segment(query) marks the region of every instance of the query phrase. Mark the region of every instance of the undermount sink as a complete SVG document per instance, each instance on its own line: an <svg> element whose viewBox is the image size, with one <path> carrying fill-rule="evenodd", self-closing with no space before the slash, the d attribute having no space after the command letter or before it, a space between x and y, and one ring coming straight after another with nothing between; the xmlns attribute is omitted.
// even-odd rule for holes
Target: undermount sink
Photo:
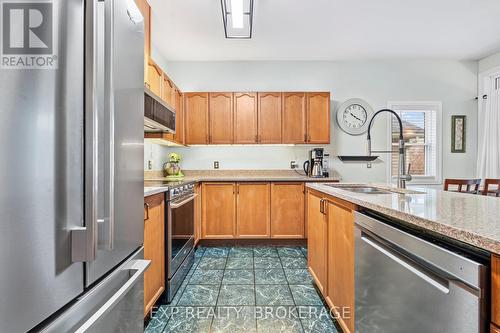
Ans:
<svg viewBox="0 0 500 333"><path fill-rule="evenodd" d="M361 184L359 185L345 184L324 184L327 186L355 193L368 194L424 194L426 193L424 192L406 189L391 189Z"/></svg>
<svg viewBox="0 0 500 333"><path fill-rule="evenodd" d="M347 191L358 193L369 194L391 194L392 192L390 191L371 186L336 186L332 184L327 184L327 186L329 186L341 189Z"/></svg>

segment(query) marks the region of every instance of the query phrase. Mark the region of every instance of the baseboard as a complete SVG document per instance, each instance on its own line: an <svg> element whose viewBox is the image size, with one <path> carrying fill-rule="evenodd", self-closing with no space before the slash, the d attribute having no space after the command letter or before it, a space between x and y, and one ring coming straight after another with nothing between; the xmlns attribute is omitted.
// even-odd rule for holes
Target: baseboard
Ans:
<svg viewBox="0 0 500 333"><path fill-rule="evenodd" d="M198 246L250 246L254 245L263 246L307 246L307 239L202 239L198 242Z"/></svg>

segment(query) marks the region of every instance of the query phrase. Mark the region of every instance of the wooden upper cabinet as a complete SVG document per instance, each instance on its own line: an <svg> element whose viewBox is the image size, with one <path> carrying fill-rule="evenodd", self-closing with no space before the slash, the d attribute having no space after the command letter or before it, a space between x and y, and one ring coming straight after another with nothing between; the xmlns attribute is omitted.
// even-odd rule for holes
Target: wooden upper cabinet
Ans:
<svg viewBox="0 0 500 333"><path fill-rule="evenodd" d="M144 275L144 317L148 314L155 303L161 295L165 288L165 263L164 256L165 252L164 235L164 227L165 223L164 216L164 193L146 197L144 203L144 259L151 260L151 263Z"/></svg>
<svg viewBox="0 0 500 333"><path fill-rule="evenodd" d="M234 93L234 107L233 111L234 117L234 143L247 144L257 143L258 138L257 137L258 132L257 125L258 120L257 107L257 93Z"/></svg>
<svg viewBox="0 0 500 333"><path fill-rule="evenodd" d="M280 93L264 92L266 93L258 93L258 142L265 144L282 143L282 94Z"/></svg>
<svg viewBox="0 0 500 333"><path fill-rule="evenodd" d="M215 144L229 144L233 142L233 93L224 93L210 93L209 97L210 101L209 108L209 117L210 127L209 142Z"/></svg>
<svg viewBox="0 0 500 333"><path fill-rule="evenodd" d="M236 192L237 194L237 212L236 237L241 238L265 238L270 237L270 183L238 183Z"/></svg>
<svg viewBox="0 0 500 333"><path fill-rule="evenodd" d="M354 257L355 253L354 246L354 208L352 204L348 203L344 206L336 201L328 200L326 209L328 218L328 279L326 295L327 302L331 308L340 310L336 317L344 332L349 332L354 333L354 303L355 299L354 288ZM342 316L342 309L351 309L349 315Z"/></svg>
<svg viewBox="0 0 500 333"><path fill-rule="evenodd" d="M162 95L162 80L163 82L162 73L160 67L150 60L148 63L148 73L147 77L146 86L155 94L159 97L163 96Z"/></svg>
<svg viewBox="0 0 500 333"><path fill-rule="evenodd" d="M147 1L148 0L135 0L136 3L144 19L144 83L148 82L148 62L150 57L151 51L150 41L151 31L151 9Z"/></svg>
<svg viewBox="0 0 500 333"><path fill-rule="evenodd" d="M271 238L285 238L287 239L296 238L305 238L305 225L304 221L305 215L304 209L305 205L304 183L295 183L271 183Z"/></svg>
<svg viewBox="0 0 500 333"><path fill-rule="evenodd" d="M163 74L163 78L162 95L162 99L170 106L174 108L176 107L176 89L175 85L171 79L164 73Z"/></svg>
<svg viewBox="0 0 500 333"><path fill-rule="evenodd" d="M186 144L204 144L208 143L208 138L209 134L208 129L208 118L209 100L208 93L186 93L184 103L185 133L185 138Z"/></svg>
<svg viewBox="0 0 500 333"><path fill-rule="evenodd" d="M175 90L175 97L176 119L176 126L175 141L181 144L185 144L184 129L184 101L182 92L177 88Z"/></svg>
<svg viewBox="0 0 500 333"><path fill-rule="evenodd" d="M235 193L236 187L236 183L203 183L202 188L202 238L234 238L235 232L236 208L236 197Z"/></svg>
<svg viewBox="0 0 500 333"><path fill-rule="evenodd" d="M302 92L295 92L291 93L283 93L283 97L282 101L283 105L282 121L283 135L283 143L306 143L306 119L307 115L306 110L306 94Z"/></svg>
<svg viewBox="0 0 500 333"><path fill-rule="evenodd" d="M323 295L325 295L327 283L327 225L326 216L323 212L324 202L324 198L313 192L309 192L307 199L307 215L308 237L307 241L308 247L308 268L315 281L318 288Z"/></svg>
<svg viewBox="0 0 500 333"><path fill-rule="evenodd" d="M307 92L307 143L322 144L330 143L330 93L326 92Z"/></svg>

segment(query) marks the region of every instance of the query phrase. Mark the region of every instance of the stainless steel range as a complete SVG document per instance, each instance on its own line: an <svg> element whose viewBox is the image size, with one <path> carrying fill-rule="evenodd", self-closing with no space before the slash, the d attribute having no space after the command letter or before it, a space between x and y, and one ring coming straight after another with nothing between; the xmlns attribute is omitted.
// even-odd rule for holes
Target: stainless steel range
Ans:
<svg viewBox="0 0 500 333"><path fill-rule="evenodd" d="M194 182L146 182L146 186L161 186L168 187L165 197L166 202L165 209L165 257L165 280L166 291L162 300L165 303L170 303L178 290L194 261L194 200L197 195L194 191Z"/></svg>
<svg viewBox="0 0 500 333"><path fill-rule="evenodd" d="M170 303L183 281L194 261L194 213L195 209L194 200L197 195L194 192L194 183L189 183L170 187L166 197L166 209L167 225L165 229L166 253L166 284L167 290L165 294L165 302Z"/></svg>

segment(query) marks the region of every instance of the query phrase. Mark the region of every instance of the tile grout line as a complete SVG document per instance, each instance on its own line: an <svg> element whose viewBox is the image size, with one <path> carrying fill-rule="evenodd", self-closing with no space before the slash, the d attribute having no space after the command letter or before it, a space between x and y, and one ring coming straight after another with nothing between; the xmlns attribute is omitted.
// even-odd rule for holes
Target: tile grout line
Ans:
<svg viewBox="0 0 500 333"><path fill-rule="evenodd" d="M245 257L234 257L243 260L247 258L252 260L254 297L255 303L254 307L257 306L256 287L257 287L256 278L256 271L255 258L260 258L255 256L255 250L256 246L252 246L251 256ZM273 246L272 248L277 252L279 263L279 267L283 273L285 280L285 284L269 284L272 285L286 285L291 295L291 297L296 310L297 306L295 298L291 292L290 284L286 274L282 259L278 251L278 247ZM231 248L230 247L227 253L224 257L225 259L224 269L222 269L222 276L220 281L218 284L218 291L217 298L215 303L214 310L218 307L218 303L221 296L221 290L226 272L228 271L227 264L230 257ZM186 288L184 288L178 300L180 300L189 284L192 280L195 272L197 270L200 263L205 254L205 250L203 254L200 258L198 265L192 267L193 271L189 279L186 284ZM209 332L213 332L215 320L214 316L210 323ZM255 315L255 307L254 309L254 320L256 331L259 331L257 324L257 319ZM305 332L304 325L300 319L297 319L301 326L303 332ZM296 258L305 258L303 251L300 251L300 255ZM165 331L170 320L169 318L162 331ZM269 305L275 307L284 306L290 306L288 305L275 305ZM246 268L235 269L238 270L246 270ZM237 305L245 308L247 307L244 305ZM232 305L224 305L228 307Z"/></svg>

